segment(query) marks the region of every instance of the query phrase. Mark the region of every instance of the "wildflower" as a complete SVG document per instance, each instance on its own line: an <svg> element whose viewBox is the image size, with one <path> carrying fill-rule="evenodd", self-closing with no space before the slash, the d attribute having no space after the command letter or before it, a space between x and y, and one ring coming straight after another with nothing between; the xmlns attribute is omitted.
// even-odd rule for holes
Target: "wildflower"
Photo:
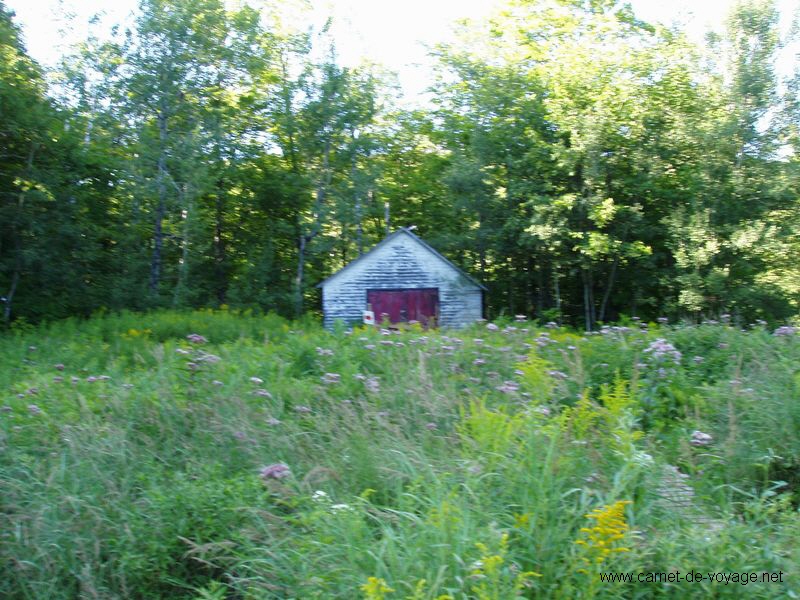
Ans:
<svg viewBox="0 0 800 600"><path fill-rule="evenodd" d="M502 385L497 387L497 390L507 394L510 394L519 390L519 384L513 381L504 381Z"/></svg>
<svg viewBox="0 0 800 600"><path fill-rule="evenodd" d="M60 376L57 376L53 378L53 382L56 383L60 383L64 381L64 378Z"/></svg>
<svg viewBox="0 0 800 600"><path fill-rule="evenodd" d="M299 414L308 414L312 412L311 408L307 406L303 405L299 405L294 407L295 412Z"/></svg>
<svg viewBox="0 0 800 600"><path fill-rule="evenodd" d="M318 502L323 502L329 500L328 495L325 491L321 490L317 490L312 493L311 500Z"/></svg>
<svg viewBox="0 0 800 600"><path fill-rule="evenodd" d="M523 322L527 321L527 316L523 314L519 314L521 315L515 315L515 321L518 322Z"/></svg>
<svg viewBox="0 0 800 600"><path fill-rule="evenodd" d="M37 395L38 393L38 388L34 387L33 387L26 390L26 394L29 395Z"/></svg>
<svg viewBox="0 0 800 600"><path fill-rule="evenodd" d="M436 423L432 422L428 422L425 426L427 430L436 430L438 429L438 425Z"/></svg>
<svg viewBox="0 0 800 600"><path fill-rule="evenodd" d="M263 383L263 379L260 378L255 376L253 376L249 378L249 380L250 382L256 385L259 385Z"/></svg>
<svg viewBox="0 0 800 600"><path fill-rule="evenodd" d="M369 577L366 583L360 586L360 589L364 592L366 600L384 600L386 594L396 591L393 588L389 587L384 579L376 577Z"/></svg>
<svg viewBox="0 0 800 600"><path fill-rule="evenodd" d="M176 348L175 352L178 354L185 355L191 354L190 353L190 351L183 348Z"/></svg>
<svg viewBox="0 0 800 600"><path fill-rule="evenodd" d="M86 381L90 383L96 382L98 379L98 378L94 376L90 376L86 378Z"/></svg>
<svg viewBox="0 0 800 600"><path fill-rule="evenodd" d="M196 344L204 344L208 342L208 341L205 337L197 333L193 333L186 336L187 340L191 343Z"/></svg>
<svg viewBox="0 0 800 600"><path fill-rule="evenodd" d="M75 376L71 376L70 380L72 384L76 384L81 381L79 377Z"/></svg>
<svg viewBox="0 0 800 600"><path fill-rule="evenodd" d="M480 338L476 338L472 341L477 345L482 345L484 342L484 340Z"/></svg>
<svg viewBox="0 0 800 600"><path fill-rule="evenodd" d="M192 370L196 370L200 367L199 366L197 363L193 362L187 362L186 365L187 369Z"/></svg>
<svg viewBox="0 0 800 600"><path fill-rule="evenodd" d="M322 382L329 385L341 382L341 375L336 373L325 373L321 378Z"/></svg>
<svg viewBox="0 0 800 600"><path fill-rule="evenodd" d="M376 345L372 344L368 344L364 346L365 349L370 350L374 350L376 347Z"/></svg>
<svg viewBox="0 0 800 600"><path fill-rule="evenodd" d="M709 434L702 432L698 430L694 430L691 435L690 444L697 447L704 447L709 445L713 442L713 437Z"/></svg>
<svg viewBox="0 0 800 600"><path fill-rule="evenodd" d="M371 377L367 378L365 382L365 386L368 391L372 393L380 393L380 382L378 378L374 376Z"/></svg>
<svg viewBox="0 0 800 600"><path fill-rule="evenodd" d="M351 509L350 505L342 503L338 503L340 504L334 504L330 506L331 513L332 512L337 512L345 510L351 510Z"/></svg>
<svg viewBox="0 0 800 600"><path fill-rule="evenodd" d="M286 464L280 463L276 463L260 468L260 475L264 481L272 479L278 480L286 478L291 475L291 470Z"/></svg>
<svg viewBox="0 0 800 600"><path fill-rule="evenodd" d="M273 397L271 393L267 390L262 388L258 388L260 389L256 389L253 393L255 396L262 397L271 398Z"/></svg>
<svg viewBox="0 0 800 600"><path fill-rule="evenodd" d="M274 426L281 424L281 421L276 418L272 417L268 417L265 421L267 425Z"/></svg>
<svg viewBox="0 0 800 600"><path fill-rule="evenodd" d="M29 404L27 407L30 414L34 415L38 415L42 414L42 411L37 405L33 404Z"/></svg>
<svg viewBox="0 0 800 600"><path fill-rule="evenodd" d="M568 379L568 375L563 372L556 370L550 370L552 371L548 371L548 375L553 378L556 379L564 380Z"/></svg>
<svg viewBox="0 0 800 600"><path fill-rule="evenodd" d="M63 371L65 369L65 365L61 363L59 363L55 365L54 364L54 368L59 371Z"/></svg>
<svg viewBox="0 0 800 600"><path fill-rule="evenodd" d="M486 326L486 329L490 331L497 331L499 328L496 324L492 323L488 323Z"/></svg>
<svg viewBox="0 0 800 600"><path fill-rule="evenodd" d="M663 324L669 323L667 322L670 320L666 317L660 317L656 319L658 323Z"/></svg>
<svg viewBox="0 0 800 600"><path fill-rule="evenodd" d="M332 356L334 353L332 349L327 349L319 347L317 347L316 350L317 354L321 356Z"/></svg>
<svg viewBox="0 0 800 600"><path fill-rule="evenodd" d="M773 333L774 336L786 336L786 337L795 335L799 329L797 327L787 326L783 326L776 329Z"/></svg>
<svg viewBox="0 0 800 600"><path fill-rule="evenodd" d="M395 344L395 342L391 340L381 340L380 343L381 345L390 346L394 346Z"/></svg>
<svg viewBox="0 0 800 600"><path fill-rule="evenodd" d="M212 385L217 386L222 386L223 384L223 382L219 380L213 380L212 383Z"/></svg>
<svg viewBox="0 0 800 600"><path fill-rule="evenodd" d="M725 349L729 347L729 344L727 343L722 342L717 345L717 347L720 349Z"/></svg>
<svg viewBox="0 0 800 600"><path fill-rule="evenodd" d="M111 377L107 375L102 375L98 377L99 382L100 381L107 381L111 379Z"/></svg>
<svg viewBox="0 0 800 600"><path fill-rule="evenodd" d="M476 358L473 362L472 364L476 366L478 366L485 365L487 361L481 358Z"/></svg>
<svg viewBox="0 0 800 600"><path fill-rule="evenodd" d="M558 328L558 324L556 322L550 321L545 324L545 326L546 328L551 329L556 329Z"/></svg>
<svg viewBox="0 0 800 600"><path fill-rule="evenodd" d="M659 361L663 359L670 360L676 364L680 363L682 355L672 344L663 338L658 338L649 345L643 352L646 354L650 354L654 360Z"/></svg>
<svg viewBox="0 0 800 600"><path fill-rule="evenodd" d="M130 383L123 383L122 386L125 389L130 389L134 387L134 385Z"/></svg>
<svg viewBox="0 0 800 600"><path fill-rule="evenodd" d="M202 353L196 360L200 362L211 364L215 364L221 361L220 357L216 355L207 353Z"/></svg>
<svg viewBox="0 0 800 600"><path fill-rule="evenodd" d="M704 357L700 356L694 356L693 358L693 362L696 364L700 364L704 362Z"/></svg>
<svg viewBox="0 0 800 600"><path fill-rule="evenodd" d="M245 433L241 431L235 431L233 435L236 439L241 441L246 440L247 437Z"/></svg>
<svg viewBox="0 0 800 600"><path fill-rule="evenodd" d="M613 553L628 552L629 548L618 545L629 530L624 514L625 506L632 501L622 500L609 505L594 509L590 514L584 516L595 522L595 526L581 528L580 532L584 534L583 538L575 541L575 543L584 547L586 554L582 559L586 565L604 563Z"/></svg>

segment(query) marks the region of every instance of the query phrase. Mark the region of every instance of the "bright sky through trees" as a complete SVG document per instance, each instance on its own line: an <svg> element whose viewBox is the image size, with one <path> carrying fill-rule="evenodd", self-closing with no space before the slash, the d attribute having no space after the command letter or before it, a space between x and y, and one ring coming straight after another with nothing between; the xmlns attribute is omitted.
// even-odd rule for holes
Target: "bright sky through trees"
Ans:
<svg viewBox="0 0 800 600"><path fill-rule="evenodd" d="M489 0L406 0L402 3L388 0L332 0L321 2L312 0L309 21L320 26L329 15L334 17L334 32L341 61L346 65L357 64L365 58L382 64L398 73L404 93L412 100L420 96L430 82L429 75L431 64L426 48L439 42L452 40L452 26L458 20L466 18L480 19L490 14L497 3ZM31 56L46 64L54 64L63 46L84 38L88 31L87 23L92 15L103 12L106 16L94 31L99 35L112 24L122 21L136 6L136 0L116 0L112 3L101 0L7 0L6 4L17 13L17 19L24 29L24 38ZM637 14L646 21L677 22L699 39L708 28L718 29L734 0L709 0L702 2L687 0L631 0ZM800 0L780 0L781 28L786 33L800 4ZM790 50L783 59L784 65L780 70L789 72ZM75 16L71 21L63 17L64 12Z"/></svg>

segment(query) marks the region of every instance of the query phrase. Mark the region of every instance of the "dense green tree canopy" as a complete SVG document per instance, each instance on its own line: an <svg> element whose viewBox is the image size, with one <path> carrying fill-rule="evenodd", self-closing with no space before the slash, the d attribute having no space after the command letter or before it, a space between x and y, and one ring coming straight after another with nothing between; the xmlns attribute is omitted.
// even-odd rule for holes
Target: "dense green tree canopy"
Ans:
<svg viewBox="0 0 800 600"><path fill-rule="evenodd" d="M796 151L800 149L800 75L782 82L774 68L781 41L775 4L769 0L743 0L730 12L724 32L697 46L680 31L641 22L626 5L613 1L511 0L487 22L463 24L458 43L434 49L438 61L434 103L425 109L399 109L393 77L375 65L343 68L328 28L295 32L258 4L232 9L221 0L142 0L133 27L107 43L88 39L63 60L54 88L23 48L13 14L0 3L0 291L3 322L55 318L102 309L236 305L294 315L319 309L314 284L364 251L397 226L416 225L421 235L488 286L488 316L521 313L589 328L624 316L704 318L730 312L742 320L786 320L800 311L800 249Z"/></svg>

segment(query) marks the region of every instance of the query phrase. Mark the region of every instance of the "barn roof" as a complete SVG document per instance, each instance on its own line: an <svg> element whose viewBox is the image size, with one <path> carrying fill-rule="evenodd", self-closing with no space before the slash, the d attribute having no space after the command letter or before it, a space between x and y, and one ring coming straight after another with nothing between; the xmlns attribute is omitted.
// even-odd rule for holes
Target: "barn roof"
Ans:
<svg viewBox="0 0 800 600"><path fill-rule="evenodd" d="M487 288L471 276L458 267L421 239L410 231L408 228L402 227L395 231L373 247L369 251L352 261L317 285L316 287L322 287L338 276L346 271L351 267L377 251L397 237L404 234L408 236L464 277L485 292Z"/></svg>

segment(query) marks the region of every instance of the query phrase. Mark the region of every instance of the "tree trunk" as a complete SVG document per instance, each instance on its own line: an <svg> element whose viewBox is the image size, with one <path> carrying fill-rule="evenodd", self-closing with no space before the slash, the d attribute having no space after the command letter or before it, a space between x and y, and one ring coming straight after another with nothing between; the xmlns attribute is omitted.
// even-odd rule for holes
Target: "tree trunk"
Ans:
<svg viewBox="0 0 800 600"><path fill-rule="evenodd" d="M10 285L9 291L5 299L3 314L3 320L6 327L10 323L13 299L19 282L21 266L19 258L16 262Z"/></svg>
<svg viewBox="0 0 800 600"><path fill-rule="evenodd" d="M160 150L158 161L157 184L158 203L155 216L154 231L154 247L151 262L149 288L151 295L155 296L158 291L161 273L163 238L163 222L166 211L166 159L167 117L163 111L158 114Z"/></svg>
<svg viewBox="0 0 800 600"><path fill-rule="evenodd" d="M190 219L193 214L193 206L187 200L187 206L182 215L184 222L181 243L181 256L178 267L178 276L173 297L173 307L180 307L184 305L185 297L185 292L187 287L189 254L190 242ZM182 194L185 197L189 197L184 183Z"/></svg>
<svg viewBox="0 0 800 600"><path fill-rule="evenodd" d="M226 303L228 284L226 264L226 247L224 237L224 200L222 187L218 184L215 212L215 235L214 239L215 265L216 295L218 304L222 305Z"/></svg>
<svg viewBox="0 0 800 600"><path fill-rule="evenodd" d="M306 245L306 235L301 232L298 242L298 259L295 283L295 314L298 318L302 315L303 305L303 290L304 268Z"/></svg>
<svg viewBox="0 0 800 600"><path fill-rule="evenodd" d="M553 281L554 295L555 305L557 312L558 316L557 320L559 325L560 325L562 321L561 308L561 299L558 266L557 262L553 267Z"/></svg>
<svg viewBox="0 0 800 600"><path fill-rule="evenodd" d="M309 233L305 233L301 224L298 248L298 264L295 285L295 313L297 317L302 316L303 306L304 266L308 245L321 231L323 218L322 213L322 208L326 200L327 190L330 183L331 175L329 166L331 145L331 141L329 137L325 143L322 170L316 189L312 229Z"/></svg>
<svg viewBox="0 0 800 600"><path fill-rule="evenodd" d="M545 285L543 268L539 266L536 271L537 277L537 297L535 309L535 314L537 318L541 318L545 300Z"/></svg>
<svg viewBox="0 0 800 600"><path fill-rule="evenodd" d="M615 282L615 278L620 256L615 256L610 272L607 285L602 298L598 319L601 323L605 321L606 311L609 299Z"/></svg>
<svg viewBox="0 0 800 600"><path fill-rule="evenodd" d="M586 331L592 331L596 321L596 317L592 287L592 282L591 271L586 268L582 269L583 290L584 308L584 312Z"/></svg>
<svg viewBox="0 0 800 600"><path fill-rule="evenodd" d="M12 274L10 287L5 299L3 311L3 321L6 326L10 323L12 311L13 300L17 290L23 266L23 256L22 239L19 229L19 223L25 203L25 192L20 190L17 197L17 213L15 217L16 222L12 228L13 234L15 241L15 253L14 270ZM25 177L29 179L31 177L36 147L32 141L26 162L25 173Z"/></svg>

